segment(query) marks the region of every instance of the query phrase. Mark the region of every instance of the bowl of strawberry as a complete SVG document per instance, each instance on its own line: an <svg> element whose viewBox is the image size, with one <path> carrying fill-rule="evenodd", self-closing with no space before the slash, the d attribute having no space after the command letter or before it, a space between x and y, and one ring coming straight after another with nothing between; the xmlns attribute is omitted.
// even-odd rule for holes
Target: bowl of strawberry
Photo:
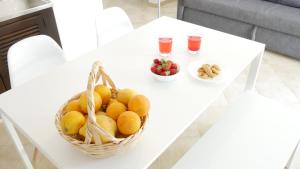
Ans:
<svg viewBox="0 0 300 169"><path fill-rule="evenodd" d="M162 59L154 59L151 67L151 71L153 75L155 78L156 79L160 81L171 81L177 78L177 77L179 73L179 67L177 64L170 60Z"/></svg>

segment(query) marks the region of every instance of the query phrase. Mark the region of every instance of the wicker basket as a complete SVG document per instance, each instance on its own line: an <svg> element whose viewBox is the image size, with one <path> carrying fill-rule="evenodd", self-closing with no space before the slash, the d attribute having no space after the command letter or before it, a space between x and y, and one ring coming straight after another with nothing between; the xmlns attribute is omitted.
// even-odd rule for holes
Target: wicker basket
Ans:
<svg viewBox="0 0 300 169"><path fill-rule="evenodd" d="M148 115L142 118L141 119L142 123L141 127L138 132L125 138L117 138L113 136L101 128L96 122L93 93L96 84L101 77L103 85L107 85L111 86L112 90L112 98L116 98L117 93L118 91L114 83L108 75L104 71L101 62L98 61L93 64L93 68L89 75L87 90L88 102L88 118L87 125L86 136L84 141L78 138L78 136L72 136L64 134L64 133L60 125L60 121L65 112L64 110L67 104L71 101L79 98L82 93L78 94L62 105L56 115L55 124L57 128L60 135L67 141L86 154L93 157L99 158L103 158L108 157L121 152L125 150L135 142L141 135L143 131L148 118ZM105 136L111 142L103 144L102 143L99 137L99 135ZM92 143L92 138L94 138L95 143Z"/></svg>

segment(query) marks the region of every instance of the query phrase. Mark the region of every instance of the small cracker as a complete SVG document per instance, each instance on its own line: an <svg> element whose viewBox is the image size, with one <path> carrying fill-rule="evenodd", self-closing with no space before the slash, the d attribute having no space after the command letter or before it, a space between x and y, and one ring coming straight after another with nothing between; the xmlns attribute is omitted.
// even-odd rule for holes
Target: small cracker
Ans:
<svg viewBox="0 0 300 169"><path fill-rule="evenodd" d="M218 70L214 67L211 68L213 69L211 69L214 74L218 75L220 71Z"/></svg>
<svg viewBox="0 0 300 169"><path fill-rule="evenodd" d="M222 70L219 68L221 67L216 64L215 64L211 66L219 71Z"/></svg>
<svg viewBox="0 0 300 169"><path fill-rule="evenodd" d="M202 75L204 76L199 76L203 79L209 79L209 76L206 74Z"/></svg>

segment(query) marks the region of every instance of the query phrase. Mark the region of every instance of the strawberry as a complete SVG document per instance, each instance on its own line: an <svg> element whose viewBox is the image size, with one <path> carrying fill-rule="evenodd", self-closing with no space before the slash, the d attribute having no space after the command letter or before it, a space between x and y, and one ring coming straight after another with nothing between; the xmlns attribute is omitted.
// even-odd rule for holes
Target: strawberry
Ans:
<svg viewBox="0 0 300 169"><path fill-rule="evenodd" d="M177 73L177 69L170 69L170 74L173 75Z"/></svg>
<svg viewBox="0 0 300 169"><path fill-rule="evenodd" d="M167 72L163 71L159 74L162 76L166 76L166 73Z"/></svg>
<svg viewBox="0 0 300 169"><path fill-rule="evenodd" d="M158 75L165 76L173 75L177 73L178 72L178 68L177 64L173 62L170 60L160 59L162 60L156 59L155 60L154 58L153 63L151 67L151 72L152 72Z"/></svg>
<svg viewBox="0 0 300 169"><path fill-rule="evenodd" d="M169 70L170 70L173 64L172 61L168 60L166 64L166 69Z"/></svg>
<svg viewBox="0 0 300 169"><path fill-rule="evenodd" d="M163 67L160 65L159 64L156 68L158 69L156 70L161 70Z"/></svg>
<svg viewBox="0 0 300 169"><path fill-rule="evenodd" d="M159 59L154 59L153 63L154 62L156 64L160 64L160 63Z"/></svg>
<svg viewBox="0 0 300 169"><path fill-rule="evenodd" d="M156 69L156 74L160 74L162 71L162 66L157 66Z"/></svg>
<svg viewBox="0 0 300 169"><path fill-rule="evenodd" d="M173 63L172 64L170 69L177 69L177 64Z"/></svg>
<svg viewBox="0 0 300 169"><path fill-rule="evenodd" d="M154 67L151 67L151 72L156 73L156 67L152 66Z"/></svg>

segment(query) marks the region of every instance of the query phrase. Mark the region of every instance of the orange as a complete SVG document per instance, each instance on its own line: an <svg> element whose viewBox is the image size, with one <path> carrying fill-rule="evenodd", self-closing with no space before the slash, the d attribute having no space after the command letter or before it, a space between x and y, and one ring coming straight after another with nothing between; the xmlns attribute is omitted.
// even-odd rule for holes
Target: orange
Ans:
<svg viewBox="0 0 300 169"><path fill-rule="evenodd" d="M127 109L125 105L117 101L115 102L114 102L110 104L109 105L106 110L106 114L110 117L115 120L117 120L118 116L122 113L126 111L126 109Z"/></svg>
<svg viewBox="0 0 300 169"><path fill-rule="evenodd" d="M149 111L150 107L150 103L148 99L146 99L148 98L142 95L137 95L130 99L130 100L128 104L128 110L135 112L141 117L143 117L147 115Z"/></svg>
<svg viewBox="0 0 300 169"><path fill-rule="evenodd" d="M121 113L119 117L118 116L117 125L120 132L121 133L125 135L130 135L135 133L140 129L141 125L141 120L139 116L134 112L130 111L126 111L126 112Z"/></svg>
<svg viewBox="0 0 300 169"><path fill-rule="evenodd" d="M116 99L110 99L110 100L108 104L109 106L111 103L118 102Z"/></svg>
<svg viewBox="0 0 300 169"><path fill-rule="evenodd" d="M127 105L129 101L132 97L136 95L136 92L134 90L130 89L121 89L123 90L119 90L117 96L117 100L125 105Z"/></svg>

